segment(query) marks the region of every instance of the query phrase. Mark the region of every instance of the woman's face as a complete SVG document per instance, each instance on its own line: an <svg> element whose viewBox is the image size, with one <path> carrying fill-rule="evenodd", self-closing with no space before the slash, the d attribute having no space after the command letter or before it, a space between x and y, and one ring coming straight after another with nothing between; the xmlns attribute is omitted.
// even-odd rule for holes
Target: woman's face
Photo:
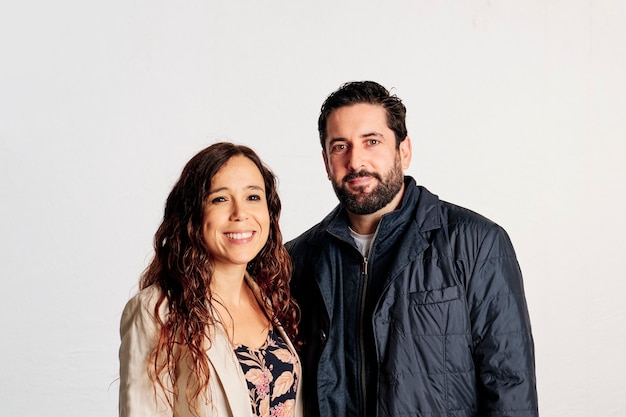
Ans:
<svg viewBox="0 0 626 417"><path fill-rule="evenodd" d="M203 235L205 243L214 260L216 270L223 267L231 267L236 265L245 267L262 249L268 238L270 226L270 219L266 197L265 184L261 173L255 164L249 159L242 155L237 155L228 160L213 177L205 206L203 220Z"/></svg>

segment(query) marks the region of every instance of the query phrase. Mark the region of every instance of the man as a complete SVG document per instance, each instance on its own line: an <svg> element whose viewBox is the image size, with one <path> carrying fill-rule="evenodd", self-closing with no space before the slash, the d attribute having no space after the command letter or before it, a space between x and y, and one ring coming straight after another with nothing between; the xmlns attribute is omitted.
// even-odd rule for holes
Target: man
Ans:
<svg viewBox="0 0 626 417"><path fill-rule="evenodd" d="M412 150L405 123L406 110L400 99L375 82L349 82L330 95L322 106L318 126L325 167L340 204L318 224L286 245L295 264L291 290L302 308L300 327L305 407L310 416L337 417L434 416L537 416L533 342L520 271L508 236L502 228L472 211L444 202L403 173L411 161Z"/></svg>

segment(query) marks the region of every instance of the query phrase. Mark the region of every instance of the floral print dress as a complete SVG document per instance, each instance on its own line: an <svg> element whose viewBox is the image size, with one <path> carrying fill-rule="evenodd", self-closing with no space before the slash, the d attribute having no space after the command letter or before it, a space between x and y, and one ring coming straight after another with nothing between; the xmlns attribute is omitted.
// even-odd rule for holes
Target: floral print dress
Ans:
<svg viewBox="0 0 626 417"><path fill-rule="evenodd" d="M271 328L265 343L259 349L252 349L240 344L235 347L235 352L243 370L248 387L251 401L253 414L259 417L293 417L295 413L295 401L298 378L296 365L297 359L289 349L287 343Z"/></svg>

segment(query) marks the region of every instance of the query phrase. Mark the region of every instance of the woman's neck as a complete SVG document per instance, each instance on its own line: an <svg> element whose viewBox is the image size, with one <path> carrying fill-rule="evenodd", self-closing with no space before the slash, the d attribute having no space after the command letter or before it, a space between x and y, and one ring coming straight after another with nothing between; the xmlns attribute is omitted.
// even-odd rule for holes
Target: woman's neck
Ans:
<svg viewBox="0 0 626 417"><path fill-rule="evenodd" d="M236 345L241 344L253 348L257 348L265 342L270 325L270 322L263 308L259 303L252 289L245 280L245 268L237 275L232 274L226 275L218 273L214 275L211 287L212 295L212 304L219 317L222 325L232 343Z"/></svg>
<svg viewBox="0 0 626 417"><path fill-rule="evenodd" d="M218 295L224 301L237 304L245 295L249 289L245 281L245 266L235 266L237 267L221 268L214 268L211 284L211 291L214 295Z"/></svg>

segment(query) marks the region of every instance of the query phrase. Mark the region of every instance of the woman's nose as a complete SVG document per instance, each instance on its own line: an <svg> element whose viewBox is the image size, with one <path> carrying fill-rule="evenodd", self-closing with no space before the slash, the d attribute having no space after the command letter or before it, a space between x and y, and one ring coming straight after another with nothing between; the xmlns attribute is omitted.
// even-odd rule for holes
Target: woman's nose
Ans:
<svg viewBox="0 0 626 417"><path fill-rule="evenodd" d="M244 205L241 204L237 202L233 203L231 215L231 220L235 221L239 221L244 220L247 218L247 213L244 206Z"/></svg>

